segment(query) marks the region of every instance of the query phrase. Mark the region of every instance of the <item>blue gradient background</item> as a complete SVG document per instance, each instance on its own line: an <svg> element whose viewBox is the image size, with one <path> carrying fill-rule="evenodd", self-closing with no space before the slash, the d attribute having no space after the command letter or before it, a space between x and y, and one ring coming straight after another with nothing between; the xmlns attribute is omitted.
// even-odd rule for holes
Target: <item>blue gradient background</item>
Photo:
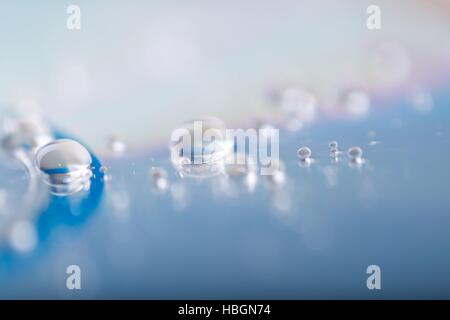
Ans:
<svg viewBox="0 0 450 320"><path fill-rule="evenodd" d="M383 28L378 34L365 29L366 1L251 1L247 3L161 2L78 1L82 11L82 31L69 33L65 27L67 2L3 1L0 12L0 97L40 109L52 122L86 143L101 162L110 168L113 179L104 189L99 207L86 215L84 223L53 225L47 238L30 254L9 256L0 248L0 298L52 298L75 299L117 298L158 299L236 298L309 299L450 298L450 200L449 194L450 172L450 60L449 7L445 1L379 1L383 11ZM171 130L184 120L207 114L219 116L234 126L251 124L266 114L265 92L272 84L309 83L317 93L327 95L328 89L359 83L373 96L371 113L364 119L350 120L323 109L317 122L297 133L280 130L280 157L285 162L288 180L284 188L273 190L261 178L254 193L247 192L239 178L202 180L179 179L170 164L167 143ZM393 88L378 84L364 69L373 44L387 40L402 43L410 52L414 70L405 82ZM168 171L170 184L178 183L186 192L185 205L176 204L169 193L154 194L148 170L152 166L162 166ZM345 158L337 165L330 162L327 146L330 140L338 140L343 151L353 145L362 146L367 163L360 168L350 168ZM434 107L429 113L418 113L407 102L404 89L419 83L433 95ZM173 36L159 57L188 48L192 55L171 55L165 68L144 54L146 38L152 43ZM130 148L123 157L114 157L107 151L105 140L109 134L119 134ZM82 291L66 290L66 268L75 263L82 269ZM17 172L1 167L2 186L20 192L27 180L17 178ZM373 263L382 269L382 290L368 291L366 268ZM297 165L296 150L301 144L311 147L316 162L308 169ZM336 174L336 184L330 187L323 170L326 166ZM376 132L377 145L370 145L369 131ZM58 87L62 81L81 86ZM74 75L64 67L76 65ZM127 204L123 210L115 208L116 203ZM78 216L75 205L70 213Z"/></svg>

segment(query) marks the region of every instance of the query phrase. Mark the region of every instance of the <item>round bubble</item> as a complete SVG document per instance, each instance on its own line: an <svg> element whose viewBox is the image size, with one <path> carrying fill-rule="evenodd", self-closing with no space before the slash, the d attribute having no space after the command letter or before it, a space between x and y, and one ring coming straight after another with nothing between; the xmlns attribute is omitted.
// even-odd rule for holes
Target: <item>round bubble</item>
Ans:
<svg viewBox="0 0 450 320"><path fill-rule="evenodd" d="M312 153L310 148L306 147L302 147L297 150L297 154L300 159L306 159L311 157Z"/></svg>

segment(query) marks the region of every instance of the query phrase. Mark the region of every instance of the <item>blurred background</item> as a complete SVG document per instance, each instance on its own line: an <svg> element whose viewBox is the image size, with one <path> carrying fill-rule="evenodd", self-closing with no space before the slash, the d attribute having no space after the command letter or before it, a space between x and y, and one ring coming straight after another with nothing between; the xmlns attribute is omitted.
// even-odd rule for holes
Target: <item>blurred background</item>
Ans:
<svg viewBox="0 0 450 320"><path fill-rule="evenodd" d="M350 87L362 88L374 94L387 95L415 86L438 85L449 72L449 5L447 1L378 1L381 11L382 26L380 30L369 30L366 26L368 1L248 1L242 2L170 1L127 1L76 1L81 10L81 30L68 30L66 9L73 2L29 1L2 1L0 38L1 63L0 96L2 100L41 109L54 122L77 135L101 153L108 135L122 136L133 150L149 144L165 143L172 129L181 122L205 114L215 115L231 125L242 126L256 118L266 116L271 91L288 86L305 86L316 94L320 102L320 116L327 117L334 113L337 93Z"/></svg>
<svg viewBox="0 0 450 320"><path fill-rule="evenodd" d="M0 4L0 104L39 113L60 132L83 142L106 169L96 203L69 198L67 203L52 206L52 197L27 210L33 212L36 231L21 229L18 247L3 245L0 257L0 298L391 298L450 298L450 233L450 205L448 194L450 147L450 1L442 0L355 1L308 0L222 1L19 1L5 0ZM198 180L181 179L172 167L167 146L171 132L182 122L210 114L223 120L229 128L256 128L266 124L280 129L280 153L286 169L287 183L275 187L261 177L251 191L241 177ZM28 180L17 168L2 167L0 203L15 208ZM332 163L328 153L328 141L337 139L345 154L349 146L359 145L364 152L365 164L354 169L344 156L339 163ZM382 291L367 291L365 269L370 263L382 266ZM65 287L67 265L81 265L83 289L71 291ZM67 29L67 6L74 4L81 8L81 30ZM368 5L381 7L381 30L369 30L366 25ZM306 145L312 149L315 163L307 168L298 165L296 149ZM293 110L285 100L292 96L310 99L306 107ZM163 171L164 184L156 183L153 167ZM29 245L19 245L24 238Z"/></svg>

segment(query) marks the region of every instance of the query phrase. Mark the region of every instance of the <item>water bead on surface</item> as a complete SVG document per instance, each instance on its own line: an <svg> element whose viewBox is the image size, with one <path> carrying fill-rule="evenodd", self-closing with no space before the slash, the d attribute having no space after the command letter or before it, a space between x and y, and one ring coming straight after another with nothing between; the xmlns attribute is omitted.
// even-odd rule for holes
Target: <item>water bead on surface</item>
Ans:
<svg viewBox="0 0 450 320"><path fill-rule="evenodd" d="M35 156L35 162L43 177L45 183L49 185L53 194L60 195L66 195L74 193L86 188L89 184L90 178L92 175L91 167L92 159L87 149L79 143L70 139L57 139L39 148Z"/></svg>
<svg viewBox="0 0 450 320"><path fill-rule="evenodd" d="M362 158L363 152L361 148L360 147L354 146L349 148L347 154L350 159L353 160Z"/></svg>
<svg viewBox="0 0 450 320"><path fill-rule="evenodd" d="M338 142L336 141L330 141L328 145L330 149L337 149L338 147Z"/></svg>
<svg viewBox="0 0 450 320"><path fill-rule="evenodd" d="M302 147L298 149L297 152L298 157L303 160L310 158L312 154L311 149L307 147Z"/></svg>
<svg viewBox="0 0 450 320"><path fill-rule="evenodd" d="M169 147L171 152L171 161L173 165L182 177L205 178L211 177L223 173L226 158L233 148L233 141L227 139L225 133L226 128L224 123L219 119L212 117L203 117L195 120L186 122L172 132L171 139Z"/></svg>

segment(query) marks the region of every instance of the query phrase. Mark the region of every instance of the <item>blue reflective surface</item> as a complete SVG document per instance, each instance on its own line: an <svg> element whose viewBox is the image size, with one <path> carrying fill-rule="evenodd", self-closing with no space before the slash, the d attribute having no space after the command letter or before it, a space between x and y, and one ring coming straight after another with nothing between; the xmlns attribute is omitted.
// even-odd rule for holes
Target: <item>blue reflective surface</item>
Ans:
<svg viewBox="0 0 450 320"><path fill-rule="evenodd" d="M284 187L272 187L260 176L254 193L248 192L239 178L198 180L179 179L171 166L166 148L145 151L137 155L106 159L112 178L105 186L103 196L101 183L92 185L91 194L95 199L80 203L79 215L73 215L72 207L64 198L54 199L37 221L39 237L46 242L36 252L13 260L3 254L0 258L0 298L307 298L450 298L450 200L449 193L450 169L450 95L444 91L434 92L435 106L432 112L421 114L398 102L386 102L384 110L374 111L368 120L323 122L298 133L280 132L280 155L286 166L288 181ZM357 144L363 149L366 162L361 168L349 167L346 156L337 164L330 161L327 143L337 139L341 150ZM172 192L160 193L153 191L148 169L156 165L164 167L169 173ZM372 264L380 265L382 273L382 291L369 291L366 286L366 267ZM78 264L82 271L82 291L66 290L66 266ZM301 144L311 148L316 162L306 169L298 165L296 151ZM375 138L368 138L369 131L376 132Z"/></svg>

